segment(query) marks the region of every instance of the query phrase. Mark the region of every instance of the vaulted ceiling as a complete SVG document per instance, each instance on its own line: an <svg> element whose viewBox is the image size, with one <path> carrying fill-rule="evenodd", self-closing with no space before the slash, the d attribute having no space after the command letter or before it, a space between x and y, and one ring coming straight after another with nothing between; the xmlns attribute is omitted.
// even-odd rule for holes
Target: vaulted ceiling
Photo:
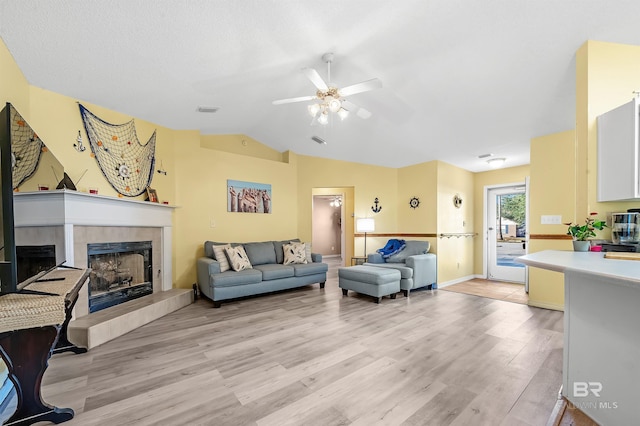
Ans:
<svg viewBox="0 0 640 426"><path fill-rule="evenodd" d="M640 1L498 0L153 0L84 1L80 0L0 0L0 35L30 84L175 129L198 129L204 134L245 134L279 151L291 150L300 154L393 167L400 167L438 159L475 172L488 169L483 153L507 158L506 166L528 164L530 138L575 128L575 52L588 39L627 44L640 44ZM348 100L373 113L368 120L352 114L344 121L332 120L327 126L311 125L305 102L273 106L273 100L316 94L315 87L300 70L312 66L327 80L327 64L320 59L325 52L334 52L330 81L339 87L378 77L383 83L382 89L350 96ZM215 114L197 112L198 105L220 108ZM310 139L316 135L327 142L323 146Z"/></svg>

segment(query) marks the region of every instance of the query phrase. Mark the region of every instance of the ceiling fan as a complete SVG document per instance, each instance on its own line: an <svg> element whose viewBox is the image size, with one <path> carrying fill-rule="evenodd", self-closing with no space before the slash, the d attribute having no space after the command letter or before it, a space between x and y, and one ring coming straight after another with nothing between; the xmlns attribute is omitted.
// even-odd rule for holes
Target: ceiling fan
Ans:
<svg viewBox="0 0 640 426"><path fill-rule="evenodd" d="M319 102L308 105L308 110L313 119L312 125L315 121L320 124L325 125L329 122L329 112L335 113L343 120L352 112L361 118L368 119L373 114L365 109L347 100L346 97L356 94L381 88L383 83L376 78L365 81L341 88L335 87L331 82L331 63L334 57L334 53L326 53L322 56L322 60L327 63L327 75L329 83L325 82L318 72L315 69L306 67L301 70L305 75L316 87L317 91L315 95L284 99L273 101L273 105L318 100Z"/></svg>

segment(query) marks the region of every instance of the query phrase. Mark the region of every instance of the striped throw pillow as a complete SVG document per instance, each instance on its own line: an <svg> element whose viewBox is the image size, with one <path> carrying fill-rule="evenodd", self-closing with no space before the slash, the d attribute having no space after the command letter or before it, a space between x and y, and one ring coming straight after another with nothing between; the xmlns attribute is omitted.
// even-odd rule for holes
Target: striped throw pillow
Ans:
<svg viewBox="0 0 640 426"><path fill-rule="evenodd" d="M231 247L230 243L225 245L213 245L213 250L215 258L220 264L220 271L223 272L230 270L230 265L227 257L225 253L225 249Z"/></svg>

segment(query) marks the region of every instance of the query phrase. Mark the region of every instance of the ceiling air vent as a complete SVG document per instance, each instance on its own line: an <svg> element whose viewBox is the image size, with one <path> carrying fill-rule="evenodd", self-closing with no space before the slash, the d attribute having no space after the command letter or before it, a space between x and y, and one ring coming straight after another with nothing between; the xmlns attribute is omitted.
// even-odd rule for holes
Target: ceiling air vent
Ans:
<svg viewBox="0 0 640 426"><path fill-rule="evenodd" d="M317 143L320 144L325 144L326 146L326 141L323 139L317 136L312 136L311 139Z"/></svg>
<svg viewBox="0 0 640 426"><path fill-rule="evenodd" d="M215 113L220 109L219 107L205 106L198 106L197 109L198 112L205 113Z"/></svg>

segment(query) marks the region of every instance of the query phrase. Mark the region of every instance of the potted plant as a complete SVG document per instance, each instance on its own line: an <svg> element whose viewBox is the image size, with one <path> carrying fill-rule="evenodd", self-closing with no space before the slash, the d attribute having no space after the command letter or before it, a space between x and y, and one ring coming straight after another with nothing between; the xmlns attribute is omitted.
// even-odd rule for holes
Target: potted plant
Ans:
<svg viewBox="0 0 640 426"><path fill-rule="evenodd" d="M592 217L587 217L584 224L580 225L571 223L565 223L568 227L567 235L571 235L573 239L573 246L575 251L589 251L590 247L590 242L588 239L596 236L595 230L601 230L607 226L605 222L601 220L597 220ZM592 212L589 216L596 216L597 212Z"/></svg>

